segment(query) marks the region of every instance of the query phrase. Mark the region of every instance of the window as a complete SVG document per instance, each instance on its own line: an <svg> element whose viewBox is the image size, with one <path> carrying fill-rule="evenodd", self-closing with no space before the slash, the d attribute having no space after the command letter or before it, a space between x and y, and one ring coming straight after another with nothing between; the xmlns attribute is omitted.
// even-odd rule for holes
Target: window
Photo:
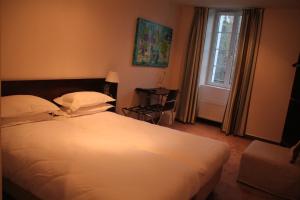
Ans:
<svg viewBox="0 0 300 200"><path fill-rule="evenodd" d="M214 17L212 36L211 41L211 45L209 55L209 60L207 73L206 84L226 88L230 88L232 77L233 72L236 59L237 46L239 35L241 20L242 16L240 11L224 11L216 10Z"/></svg>

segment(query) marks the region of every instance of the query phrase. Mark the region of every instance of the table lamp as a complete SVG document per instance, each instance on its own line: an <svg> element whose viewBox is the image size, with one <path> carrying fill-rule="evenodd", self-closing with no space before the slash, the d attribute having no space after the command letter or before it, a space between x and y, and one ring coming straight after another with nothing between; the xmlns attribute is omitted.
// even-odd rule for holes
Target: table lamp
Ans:
<svg viewBox="0 0 300 200"><path fill-rule="evenodd" d="M105 94L111 96L110 91L110 87L112 83L119 83L119 80L118 73L113 71L109 71L106 77L105 81L106 83L105 82L104 92Z"/></svg>

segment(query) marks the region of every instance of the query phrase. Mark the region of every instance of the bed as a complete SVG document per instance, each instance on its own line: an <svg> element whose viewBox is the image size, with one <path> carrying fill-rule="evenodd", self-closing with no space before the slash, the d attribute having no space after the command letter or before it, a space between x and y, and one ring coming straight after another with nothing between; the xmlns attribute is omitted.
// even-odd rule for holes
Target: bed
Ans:
<svg viewBox="0 0 300 200"><path fill-rule="evenodd" d="M2 134L3 173L5 178L4 190L18 199L18 194L29 199L72 199L76 200L87 199L94 199L117 200L121 199L140 200L176 200L205 199L219 181L222 169L229 156L229 150L226 144L206 138L147 123L119 115L113 112L102 112L100 113L71 118L67 117L61 117L50 120L1 128ZM94 88L90 86L82 88L81 80L77 80L72 87L71 91L85 90ZM70 88L60 80L59 93L70 92ZM39 88L34 91L23 91L23 92L45 97L44 91ZM10 83L4 82L2 90L4 94L8 94L8 90ZM57 91L56 79L49 86L49 91ZM61 94L48 92L47 100ZM14 82L14 92L10 89L11 94L18 94L19 89ZM39 86L42 82L34 84Z"/></svg>

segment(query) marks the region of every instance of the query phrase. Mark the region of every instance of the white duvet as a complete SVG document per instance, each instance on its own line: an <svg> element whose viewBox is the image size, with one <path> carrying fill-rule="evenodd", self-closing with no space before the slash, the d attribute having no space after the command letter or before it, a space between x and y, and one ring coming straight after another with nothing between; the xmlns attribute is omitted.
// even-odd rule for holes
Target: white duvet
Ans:
<svg viewBox="0 0 300 200"><path fill-rule="evenodd" d="M32 123L2 128L2 144L4 176L13 182L42 199L57 200L69 199L81 200L187 200L194 196L201 187L219 170L229 157L228 145L217 141L154 125L122 116L109 112L100 113L73 118L62 118L50 121Z"/></svg>

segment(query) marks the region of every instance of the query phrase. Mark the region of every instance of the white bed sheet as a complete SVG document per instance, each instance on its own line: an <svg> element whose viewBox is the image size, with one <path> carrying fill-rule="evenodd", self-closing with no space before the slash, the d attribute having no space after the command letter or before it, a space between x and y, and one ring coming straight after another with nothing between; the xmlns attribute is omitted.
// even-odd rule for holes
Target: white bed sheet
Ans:
<svg viewBox="0 0 300 200"><path fill-rule="evenodd" d="M133 200L137 199L152 200L188 200L197 192L226 161L229 156L228 146L223 143L203 137L191 135L186 133L139 121L109 112L100 113L73 118L62 118L51 121L47 121L2 128L2 144L4 176L42 199L100 199L111 200L128 199Z"/></svg>

